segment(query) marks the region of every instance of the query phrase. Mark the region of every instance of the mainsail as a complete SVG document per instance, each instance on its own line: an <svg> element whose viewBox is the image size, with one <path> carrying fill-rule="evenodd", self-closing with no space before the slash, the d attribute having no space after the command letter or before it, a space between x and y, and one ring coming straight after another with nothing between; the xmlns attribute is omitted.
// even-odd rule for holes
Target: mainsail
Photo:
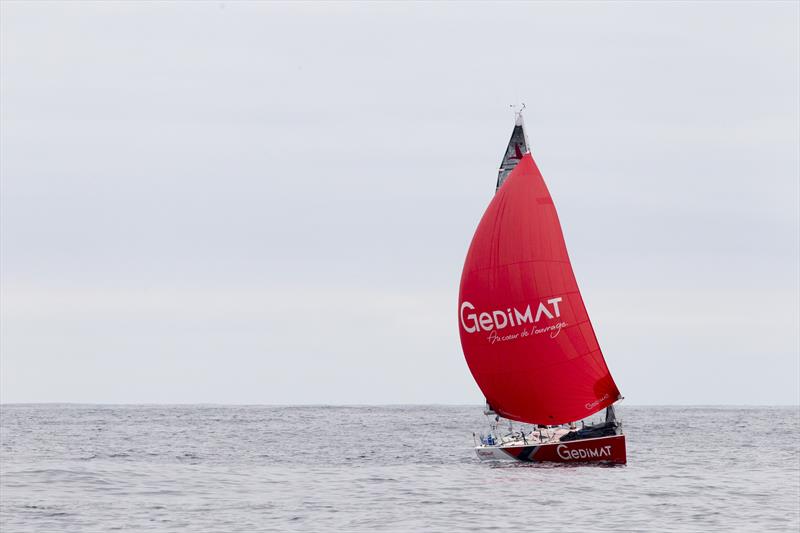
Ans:
<svg viewBox="0 0 800 533"><path fill-rule="evenodd" d="M603 409L620 399L620 394L606 365L579 291L569 259L560 224L552 199L537 166L528 150L519 119L503 163L508 159L519 129L521 157L504 180L502 166L497 192L480 221L469 250L462 275L459 298L459 323L462 346L469 367L491 408L505 418L528 423L555 425L582 419Z"/></svg>
<svg viewBox="0 0 800 533"><path fill-rule="evenodd" d="M496 190L498 190L525 154L529 152L527 140L524 129L523 117L520 111L516 115L516 122L509 142L499 169Z"/></svg>

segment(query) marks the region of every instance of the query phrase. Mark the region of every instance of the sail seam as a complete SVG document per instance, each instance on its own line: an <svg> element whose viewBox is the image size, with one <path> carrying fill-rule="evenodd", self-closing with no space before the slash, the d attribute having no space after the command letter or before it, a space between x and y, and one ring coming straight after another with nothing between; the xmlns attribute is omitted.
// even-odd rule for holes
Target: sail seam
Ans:
<svg viewBox="0 0 800 533"><path fill-rule="evenodd" d="M502 264L496 266L492 266L474 269L467 271L469 273L505 267L521 264L532 263L553 263L566 264L571 265L570 260L554 260L536 259L534 260L520 261L512 263Z"/></svg>

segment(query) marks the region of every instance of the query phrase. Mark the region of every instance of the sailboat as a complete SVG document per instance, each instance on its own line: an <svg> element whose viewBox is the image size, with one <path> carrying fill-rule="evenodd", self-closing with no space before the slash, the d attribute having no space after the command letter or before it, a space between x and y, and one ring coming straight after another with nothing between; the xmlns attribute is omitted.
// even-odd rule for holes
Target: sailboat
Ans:
<svg viewBox="0 0 800 533"><path fill-rule="evenodd" d="M475 450L480 460L508 459L531 462L626 464L625 437L613 407L622 397L606 364L574 276L556 209L541 173L530 152L521 109L515 113L515 125L499 170L495 193L475 231L462 272L458 305L460 338L466 362L486 400L485 414L493 419L489 434L476 436ZM587 425L586 419L605 410L605 418Z"/></svg>

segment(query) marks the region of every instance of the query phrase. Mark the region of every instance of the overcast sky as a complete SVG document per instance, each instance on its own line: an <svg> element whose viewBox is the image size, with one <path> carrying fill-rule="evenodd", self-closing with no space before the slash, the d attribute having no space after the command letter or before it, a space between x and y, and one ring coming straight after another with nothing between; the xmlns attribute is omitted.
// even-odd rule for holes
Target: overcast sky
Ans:
<svg viewBox="0 0 800 533"><path fill-rule="evenodd" d="M799 4L734 2L465 4L91 3L2 2L1 23L2 319L0 398L3 402L414 403L480 403L483 399L464 362L457 331L457 292L464 258L475 227L494 191L496 170L514 123L508 104L525 101L529 140L558 208L578 281L610 369L629 404L796 404L800 400L799 219L800 133Z"/></svg>

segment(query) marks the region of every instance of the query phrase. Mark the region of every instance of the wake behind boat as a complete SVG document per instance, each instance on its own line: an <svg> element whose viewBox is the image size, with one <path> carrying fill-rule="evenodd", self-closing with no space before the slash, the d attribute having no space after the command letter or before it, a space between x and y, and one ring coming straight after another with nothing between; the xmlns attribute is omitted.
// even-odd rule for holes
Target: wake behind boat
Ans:
<svg viewBox="0 0 800 533"><path fill-rule="evenodd" d="M625 438L612 406L622 397L606 365L576 282L553 201L530 151L520 110L498 174L496 193L479 223L468 252L462 275L459 298L459 319L462 348L471 372L487 400L486 414L496 417L491 433L476 443L476 452L481 459L515 459L520 461L624 464L626 460ZM594 424L576 423L604 410L605 420ZM534 425L533 429L514 431L513 421ZM509 431L498 437L501 418L509 421Z"/></svg>

